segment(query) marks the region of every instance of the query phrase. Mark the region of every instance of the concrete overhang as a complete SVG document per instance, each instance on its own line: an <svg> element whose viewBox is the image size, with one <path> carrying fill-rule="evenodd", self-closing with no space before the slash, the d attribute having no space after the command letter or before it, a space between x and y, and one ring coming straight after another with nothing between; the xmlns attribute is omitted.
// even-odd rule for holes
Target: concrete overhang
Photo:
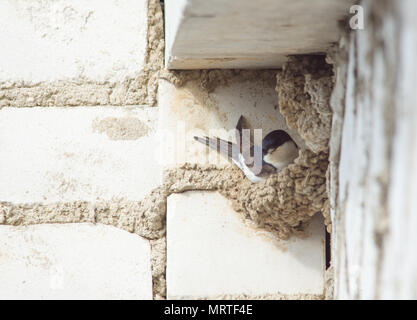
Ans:
<svg viewBox="0 0 417 320"><path fill-rule="evenodd" d="M339 22L345 20L349 15L350 7L358 1L352 0L197 0L165 0L165 29L166 41L165 62L167 69L206 69L229 68L245 69L254 68L280 68L288 55L325 52L339 37Z"/></svg>

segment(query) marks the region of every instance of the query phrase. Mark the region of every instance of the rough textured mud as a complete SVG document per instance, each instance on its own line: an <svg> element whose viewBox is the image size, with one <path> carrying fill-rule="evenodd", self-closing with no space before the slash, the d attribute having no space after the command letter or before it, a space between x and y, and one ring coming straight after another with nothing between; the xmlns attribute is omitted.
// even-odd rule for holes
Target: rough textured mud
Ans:
<svg viewBox="0 0 417 320"><path fill-rule="evenodd" d="M162 237L161 239L153 240L150 241L151 247L151 263L152 269L153 287L153 291L154 299L160 300L166 298L166 264L167 260L166 249L166 237Z"/></svg>
<svg viewBox="0 0 417 320"><path fill-rule="evenodd" d="M227 69L223 70L192 70L172 71L164 70L160 73L160 77L167 80L177 86L180 87L184 86L187 82L192 81L197 84L202 89L210 93L214 91L218 87L223 86L227 86L229 81L241 81L257 79L261 79L265 81L269 81L271 84L275 83L275 76L278 70L232 70Z"/></svg>
<svg viewBox="0 0 417 320"><path fill-rule="evenodd" d="M162 11L158 0L148 0L148 21L147 44L145 55L145 60L143 69L139 71L136 78L126 80L118 83L79 81L58 81L50 83L42 83L31 85L26 85L22 83L6 83L0 84L0 107L9 106L17 107L40 106L82 106L105 105L136 105L144 104L152 106L156 104L158 74L163 66L163 61L164 41Z"/></svg>
<svg viewBox="0 0 417 320"><path fill-rule="evenodd" d="M135 140L147 134L149 130L147 125L137 118L133 117L125 117L121 118L113 117L108 117L99 121L95 120L92 125L94 132L102 133L106 133L109 139L114 140Z"/></svg>
<svg viewBox="0 0 417 320"><path fill-rule="evenodd" d="M284 65L283 71L277 74L277 82L278 102L281 112L286 119L289 127L297 130L308 146L314 152L327 151L330 135L332 115L329 103L333 85L333 77L332 66L326 63L324 56L316 55L318 56L311 55L307 56L298 56L290 57L289 61Z"/></svg>
<svg viewBox="0 0 417 320"><path fill-rule="evenodd" d="M158 79L160 71L162 70L164 62L164 35L163 16L159 0L148 0L148 32L147 36L148 42L145 58L145 65L143 70L139 77L130 81L126 95L127 104L145 104L153 106L157 103L157 99Z"/></svg>
<svg viewBox="0 0 417 320"><path fill-rule="evenodd" d="M62 202L51 204L32 203L24 204L13 204L5 202L0 203L0 220L2 224L13 225L29 225L47 223L77 223L81 222L100 223L114 226L139 235L148 239L157 239L162 237L165 233L165 223L164 219L166 204L165 194L161 194L159 190L155 190L143 200L139 202L130 201L119 199L114 199L110 201L99 201L92 203L84 201Z"/></svg>
<svg viewBox="0 0 417 320"><path fill-rule="evenodd" d="M289 58L282 71L277 74L277 80L278 104L281 112L286 119L287 124L289 128L297 130L300 135L305 141L307 147L315 153L322 152L328 157L329 149L329 143L332 125L332 110L330 106L330 100L334 84L334 75L333 66L329 64L332 60L322 55L310 55L306 56L294 56ZM327 198L323 204L322 211L328 231L331 232L330 202ZM329 178L330 172L327 172L322 176L326 182L328 188L327 182Z"/></svg>

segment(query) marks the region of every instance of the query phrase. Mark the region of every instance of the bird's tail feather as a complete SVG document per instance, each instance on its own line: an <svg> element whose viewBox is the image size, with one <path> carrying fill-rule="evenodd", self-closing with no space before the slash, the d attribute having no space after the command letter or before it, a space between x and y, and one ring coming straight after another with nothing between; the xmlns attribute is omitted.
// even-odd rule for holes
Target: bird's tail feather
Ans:
<svg viewBox="0 0 417 320"><path fill-rule="evenodd" d="M236 144L216 137L215 138L211 138L204 136L205 137L200 137L194 136L194 140L195 140L207 146L228 157L233 159L238 160L239 148L240 147Z"/></svg>

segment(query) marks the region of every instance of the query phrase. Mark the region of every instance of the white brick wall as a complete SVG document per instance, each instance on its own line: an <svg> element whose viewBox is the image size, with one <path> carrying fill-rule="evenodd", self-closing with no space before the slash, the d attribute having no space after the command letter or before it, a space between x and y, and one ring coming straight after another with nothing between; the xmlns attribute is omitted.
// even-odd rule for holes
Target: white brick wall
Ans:
<svg viewBox="0 0 417 320"><path fill-rule="evenodd" d="M136 76L143 67L146 47L147 15L147 0L131 0L123 1L109 0L105 1L97 0L75 0L69 2L65 0L51 1L47 0L39 1L17 1L1 1L0 6L0 41L3 45L0 55L0 83L15 83L27 85L35 85L41 82L49 82L61 80L68 81L75 81L79 83L91 81L98 82L118 82Z"/></svg>
<svg viewBox="0 0 417 320"><path fill-rule="evenodd" d="M0 54L0 224L11 224L7 218L13 205L20 214L31 216L31 223L48 221L47 214L75 217L67 221L94 221L95 211L101 211L105 223L117 225L131 232L139 221L132 219L137 203L162 183L162 172L153 152L156 143L157 109L137 104L154 101L153 91L148 88L146 65L148 57L148 0L109 1L91 0L50 0L30 1L0 1L0 41L3 45ZM152 287L151 260L149 240L109 226L77 224L69 225L41 225L28 226L0 226L0 298L152 299ZM12 225L26 223L14 215ZM85 105L116 105L117 107L85 107ZM45 212L47 203L55 203ZM58 218L54 222L67 220ZM1 202L8 202L3 208Z"/></svg>
<svg viewBox="0 0 417 320"><path fill-rule="evenodd" d="M152 299L152 290L150 256L150 246L148 241L136 235L131 234L113 227L87 224L75 224L49 225L41 225L21 227L0 226L0 299Z"/></svg>
<svg viewBox="0 0 417 320"><path fill-rule="evenodd" d="M192 133L215 134L227 139L226 132L234 128L240 115L244 115L254 128L263 128L263 135L274 129L287 127L276 106L275 75L273 71L266 77L229 73L214 73L215 81L208 79L215 87L210 90L195 79L180 88L160 78L158 109L139 105L143 103L154 104L157 76L163 43L158 32L158 11L149 16L147 10L159 2L140 0L117 1L81 0L70 1L58 0L27 1L0 2L0 40L4 45L0 53L0 200L8 204L0 208L0 224L15 224L20 226L0 225L0 298L149 299L153 296L164 296L165 281L164 277L165 261L163 214L164 202L153 199L137 204L162 183L162 168L176 166L186 162L204 164L206 148L192 141ZM314 220L309 238L279 241L269 234L247 226L220 194L192 192L170 196L168 203L168 297L266 296L279 297L306 295L323 296L324 232L320 219ZM159 243L152 252L152 274L149 241L113 227L86 224L58 225L45 224L26 226L20 224L47 222L40 217L46 210L45 203L56 203L47 208L53 222L72 221L101 221L138 233L152 224L161 227L145 234ZM142 217L133 216L145 207L149 210ZM185 149L171 150L183 142L187 138ZM304 144L293 130L292 135L300 146ZM186 137L176 135L184 124ZM118 198L128 200L126 206L119 205ZM174 163L169 161L172 154L178 157ZM20 218L29 213L32 219ZM152 293L152 276L156 285Z"/></svg>
<svg viewBox="0 0 417 320"><path fill-rule="evenodd" d="M158 59L162 52L147 57L148 21L159 19L155 13L149 20L146 0L0 1L0 105L21 107L0 109L0 202L26 203L28 212L41 203L111 200L117 197L138 202L162 183L162 167L171 167L186 162L205 164L206 147L192 141L192 134L211 134L210 129L218 129L217 134L224 139L242 113L257 128L264 128L264 135L272 129L287 128L276 109L275 83L256 76L249 78L213 73L215 86L210 91L194 78L182 88L160 79L159 110L137 105L144 102L153 104ZM339 60L337 70L347 69L347 76L339 74L333 101L336 105L331 150L332 167L331 186L333 232L332 240L336 298L417 298L416 207L417 154L415 145L417 140L416 52L417 46L415 13L417 8L415 0L364 2L365 12L365 30L353 31L347 42L348 60ZM263 232L255 231L242 222L223 197L215 193L190 192L170 196L168 203L168 298L233 296L323 294L324 234L320 221L314 220L309 238L281 242ZM149 242L137 236L110 227L76 224L68 225L0 226L0 298L152 298ZM163 252L157 268L161 293L165 283L163 278L164 260ZM154 32L153 50L163 43ZM77 106L73 108L34 108L34 106ZM0 224L8 222L0 206ZM122 106L93 108L84 105L121 105ZM299 145L303 145L297 134L291 132Z"/></svg>
<svg viewBox="0 0 417 320"><path fill-rule="evenodd" d="M304 239L293 238L287 241L280 241L270 233L251 227L231 207L227 199L215 192L188 191L184 193L171 195L168 199L167 212L167 293L168 299L191 298L210 298L230 295L241 296L292 295L313 294L322 295L324 290L324 239L325 235L322 217L316 216L308 230L308 237Z"/></svg>
<svg viewBox="0 0 417 320"><path fill-rule="evenodd" d="M157 109L142 107L116 108L110 107L44 108L4 108L0 110L0 148L2 152L0 159L0 201L21 202L42 202L71 201L80 200L93 201L102 199L109 200L113 197L139 201L162 182L162 172L153 152L156 144Z"/></svg>

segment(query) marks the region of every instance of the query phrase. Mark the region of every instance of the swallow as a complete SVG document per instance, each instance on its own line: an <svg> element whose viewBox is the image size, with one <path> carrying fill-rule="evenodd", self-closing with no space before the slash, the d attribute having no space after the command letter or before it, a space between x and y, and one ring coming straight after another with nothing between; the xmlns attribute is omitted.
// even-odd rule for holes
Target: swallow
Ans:
<svg viewBox="0 0 417 320"><path fill-rule="evenodd" d="M194 136L194 140L204 144L231 159L234 164L241 169L247 178L252 182L257 183L265 180L270 175L280 171L290 164L297 158L299 154L297 145L287 132L283 130L275 130L267 134L262 140L262 147L250 142L250 137L248 137L249 130L242 127L245 120L241 115L236 126L236 144L216 137L211 138L207 137L200 137Z"/></svg>

